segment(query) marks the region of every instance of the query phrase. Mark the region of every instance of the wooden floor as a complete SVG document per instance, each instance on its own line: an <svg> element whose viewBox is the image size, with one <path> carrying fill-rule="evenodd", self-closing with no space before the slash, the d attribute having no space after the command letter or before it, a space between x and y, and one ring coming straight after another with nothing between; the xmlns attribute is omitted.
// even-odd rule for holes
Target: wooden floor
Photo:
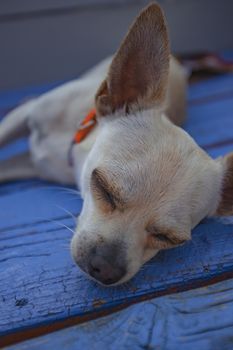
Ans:
<svg viewBox="0 0 233 350"><path fill-rule="evenodd" d="M146 265L131 282L121 287L103 288L88 280L73 263L69 251L71 233L65 226L74 228L74 222L67 210L76 216L80 213L82 202L78 194L69 189L37 180L9 183L0 186L0 337L0 346L52 331L73 324L91 320L143 300L150 300L143 303L136 304L118 313L40 338L11 347L15 349L50 349L54 346L59 349L87 349L91 348L122 349L220 349L233 349L233 279L233 243L233 218L204 220L193 232L193 240L181 247L161 253ZM189 95L189 116L185 128L204 149L213 157L217 157L233 150L233 75L223 75L190 86ZM23 99L50 89L53 85L0 94L1 117ZM22 140L17 143L1 150L0 159L6 159L12 154L27 148L27 140ZM223 282L210 286L219 281Z"/></svg>
<svg viewBox="0 0 233 350"><path fill-rule="evenodd" d="M165 350L233 350L233 279L215 285L154 299L134 305L120 312L115 313L109 316L92 321L22 343L8 348L8 350L49 350L53 349L60 350L80 349L85 350L99 350L103 349L112 350L150 350L154 349Z"/></svg>

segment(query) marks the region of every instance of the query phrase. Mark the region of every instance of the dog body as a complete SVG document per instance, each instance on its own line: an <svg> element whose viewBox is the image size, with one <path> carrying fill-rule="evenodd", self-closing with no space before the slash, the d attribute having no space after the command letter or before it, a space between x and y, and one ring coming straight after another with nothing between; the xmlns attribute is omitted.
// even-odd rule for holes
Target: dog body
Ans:
<svg viewBox="0 0 233 350"><path fill-rule="evenodd" d="M84 117L95 105L95 94L103 79L107 74L112 58L110 56L88 72L81 78L65 84L26 103L16 109L7 116L1 125L0 136L0 145L3 145L13 137L10 135L15 133L19 136L19 129L23 127L29 136L30 155L26 158L26 167L20 156L22 171L22 178L37 176L43 179L64 184L76 184L80 189L80 178L85 161L90 151L95 140L98 136L98 125L94 131L77 147L75 154L75 167L71 167L69 163L69 149L76 130ZM169 87L167 93L167 113L172 121L177 125L181 125L185 118L186 92L186 74L184 70L172 56L170 62L170 66ZM21 177L15 166L15 159L13 159L2 165L0 179L3 181L16 180Z"/></svg>
<svg viewBox="0 0 233 350"><path fill-rule="evenodd" d="M207 216L219 214L229 215L233 213L233 155L215 161L210 158L192 139L186 132L177 126L183 123L185 115L186 75L182 67L170 56L167 31L162 12L158 5L153 4L143 11L132 26L116 55L104 61L78 80L71 82L21 106L4 119L0 128L0 145L25 133L29 133L30 157L21 158L7 161L1 165L1 181L35 176L65 184L76 184L80 189L84 202L82 211L78 221L77 231L72 240L72 255L79 266L90 276L108 286L126 281L134 275L144 263L162 249L170 248L183 243L191 237L191 229ZM97 113L98 123L94 130L79 144L72 148L73 166L69 164L68 155L74 134L81 121L94 106Z"/></svg>
<svg viewBox="0 0 233 350"><path fill-rule="evenodd" d="M68 160L68 153L74 134L82 119L94 105L94 99L96 91L100 84L102 78L105 74L110 63L110 58L105 60L82 78L69 82L22 105L5 117L1 125L0 136L0 145L2 146L15 138L26 134L29 138L29 142L30 154L28 155L27 166L30 162L31 170L22 163L22 178L37 176L43 179L57 182L65 184L76 184L75 176L73 167L70 166ZM17 159L11 159L6 170L6 165L2 163L1 172L1 181L5 181L18 179L19 175L17 169L14 165ZM89 149L85 149L87 154ZM81 161L79 167L81 171ZM93 138L92 134L89 138ZM91 149L91 142L89 147Z"/></svg>

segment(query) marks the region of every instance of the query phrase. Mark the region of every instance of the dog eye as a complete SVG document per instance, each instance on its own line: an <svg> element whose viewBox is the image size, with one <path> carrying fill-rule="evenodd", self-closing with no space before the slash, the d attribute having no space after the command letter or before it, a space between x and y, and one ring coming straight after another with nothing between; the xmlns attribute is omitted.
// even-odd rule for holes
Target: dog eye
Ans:
<svg viewBox="0 0 233 350"><path fill-rule="evenodd" d="M153 246L157 246L158 243L162 246L160 247L166 248L176 246L184 243L186 241L178 235L175 230L169 229L165 229L167 228L162 229L159 227L154 226L156 225L149 225L145 228L149 235L148 238L149 245Z"/></svg>
<svg viewBox="0 0 233 350"><path fill-rule="evenodd" d="M153 225L151 227L151 225L147 227L146 230L149 234L149 237L156 242L161 242L161 244L171 245L175 245L177 244L177 240L175 236L168 232L162 232L165 230L162 230L159 228Z"/></svg>
<svg viewBox="0 0 233 350"><path fill-rule="evenodd" d="M99 191L100 199L102 199L111 205L112 210L113 210L117 207L116 206L113 195L105 189L103 188L99 188Z"/></svg>
<svg viewBox="0 0 233 350"><path fill-rule="evenodd" d="M114 197L108 187L109 187L108 183L102 174L98 169L95 169L92 174L91 179L91 187L96 199L103 203L103 210L112 210L116 209L116 202Z"/></svg>
<svg viewBox="0 0 233 350"><path fill-rule="evenodd" d="M159 234L159 233L157 234L153 234L152 236L156 239L162 242L170 244L174 244L173 242L170 238L163 234Z"/></svg>

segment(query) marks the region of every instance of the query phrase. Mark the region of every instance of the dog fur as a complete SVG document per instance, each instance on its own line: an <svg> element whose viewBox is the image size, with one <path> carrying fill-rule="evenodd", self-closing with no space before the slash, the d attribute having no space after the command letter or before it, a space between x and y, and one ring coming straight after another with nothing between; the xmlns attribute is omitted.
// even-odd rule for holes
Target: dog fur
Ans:
<svg viewBox="0 0 233 350"><path fill-rule="evenodd" d="M0 145L3 145L24 134L29 134L30 153L2 162L0 166L0 182L36 177L65 184L76 184L80 189L84 201L82 211L78 219L76 231L71 244L72 254L76 263L90 276L104 285L115 285L125 282L135 275L142 265L162 249L166 249L182 244L191 238L191 231L205 216L233 214L233 154L216 160L211 159L180 126L185 118L187 77L185 71L170 54L167 27L162 11L157 4L152 4L143 10L131 27L115 56L105 60L79 79L66 84L20 106L4 118L0 127ZM97 110L98 125L83 142L72 148L73 166L68 165L68 152L74 133L82 119L93 106Z"/></svg>

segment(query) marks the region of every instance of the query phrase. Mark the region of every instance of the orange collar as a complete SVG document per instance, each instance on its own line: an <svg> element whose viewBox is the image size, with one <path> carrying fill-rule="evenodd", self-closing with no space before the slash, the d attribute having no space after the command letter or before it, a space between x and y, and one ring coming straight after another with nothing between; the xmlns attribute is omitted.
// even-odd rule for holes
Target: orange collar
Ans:
<svg viewBox="0 0 233 350"><path fill-rule="evenodd" d="M74 137L73 142L75 144L82 142L86 137L92 130L95 126L97 122L96 117L96 111L94 108L89 111L89 112L83 120L80 125L76 132Z"/></svg>
<svg viewBox="0 0 233 350"><path fill-rule="evenodd" d="M72 154L73 145L81 143L88 135L96 125L97 123L96 115L96 111L94 108L89 111L89 112L83 120L80 125L75 134L69 149L68 154L68 162L71 167L73 165Z"/></svg>

